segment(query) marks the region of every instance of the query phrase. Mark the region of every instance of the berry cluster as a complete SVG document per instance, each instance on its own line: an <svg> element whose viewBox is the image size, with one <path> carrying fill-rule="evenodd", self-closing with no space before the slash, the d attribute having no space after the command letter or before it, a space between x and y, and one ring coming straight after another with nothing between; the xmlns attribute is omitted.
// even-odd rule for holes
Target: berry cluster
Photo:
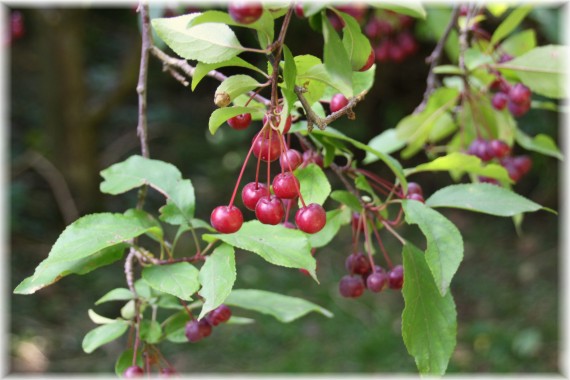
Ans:
<svg viewBox="0 0 570 380"><path fill-rule="evenodd" d="M413 24L413 18L409 16L399 14L389 11L384 11L381 15L377 14L373 14L365 25L364 31L370 40L374 48L375 55L378 62L385 62L390 61L398 63L404 60L417 52L419 46L410 29Z"/></svg>
<svg viewBox="0 0 570 380"><path fill-rule="evenodd" d="M493 96L491 102L493 107L498 110L502 110L508 108L509 111L513 116L518 117L522 116L529 111L531 104L531 97L532 93L530 89L521 83L517 83L511 86L504 78L500 77L492 82L489 89L498 91Z"/></svg>
<svg viewBox="0 0 570 380"><path fill-rule="evenodd" d="M486 162L494 159L507 170L510 178L517 183L531 168L532 164L532 160L527 155L515 156L511 156L511 150L507 143L501 140L496 139L490 140L486 140L481 138L477 138L472 142L467 151L468 154L476 156ZM480 176L479 181L488 183L499 184L495 179Z"/></svg>
<svg viewBox="0 0 570 380"><path fill-rule="evenodd" d="M185 335L190 342L197 342L211 335L213 327L228 321L232 314L231 309L225 305L222 305L208 313L205 318L200 319L202 320L193 319L188 322L185 327Z"/></svg>

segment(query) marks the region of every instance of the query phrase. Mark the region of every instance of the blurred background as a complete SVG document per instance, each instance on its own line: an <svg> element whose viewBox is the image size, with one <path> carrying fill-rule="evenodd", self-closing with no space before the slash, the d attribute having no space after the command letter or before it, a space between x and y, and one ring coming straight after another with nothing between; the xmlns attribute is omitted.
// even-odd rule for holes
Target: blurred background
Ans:
<svg viewBox="0 0 570 380"><path fill-rule="evenodd" d="M99 193L99 171L140 151L135 131L137 120L137 99L135 90L139 65L140 41L135 5L129 8L8 8L3 49L9 52L10 129L9 166L10 291L42 261L65 226L86 212L119 211L135 206L135 192L113 197ZM197 344L162 344L161 350L180 372L323 373L416 372L414 361L406 352L399 329L403 302L400 292L366 293L356 301L338 296L338 280L345 274L344 259L350 252L350 232L347 226L330 245L317 251L319 284L295 270L271 266L252 254L239 252L236 288L257 288L305 298L334 312L332 320L314 313L290 324L282 324L270 317L236 310L234 314L256 318L253 325L218 327L209 338ZM459 227L465 242L465 258L451 286L458 309L458 343L447 372L558 372L559 346L559 217L543 211L525 215L522 236L517 236L512 220L445 209L443 213ZM208 115L214 110L213 94L218 82L206 77L193 93L163 71L160 63L151 56L148 86L148 110L151 157L175 164L196 188L197 217L208 220L212 208L227 201L254 130L236 131L223 126L214 137L207 130ZM95 326L86 314L96 300L112 288L125 286L122 264L117 263L84 276L71 276L31 296L9 295L9 366L12 373L77 373L112 372L116 358L126 345L123 338L87 355L81 349L82 336ZM375 84L365 101L356 107L357 121L339 120L333 127L363 142L392 127L421 102L428 68L424 61L436 45L430 27L436 20L422 22L414 21L409 27L417 43L417 50L403 60L378 63ZM547 207L559 209L559 161L529 152L533 160L533 170L514 187L517 192ZM523 23L523 28L534 28L540 44L561 43L559 29L563 8L537 6ZM286 40L293 53L321 55L321 39L304 21L294 17ZM546 133L558 141L560 114L544 110L532 110L518 121L527 134ZM437 189L451 183L448 174L417 175L427 197ZM401 263L400 244L389 236L384 240L394 262ZM112 317L118 315L120 305L109 303L96 307L98 313ZM237 36L244 45L254 46L254 34L240 29ZM146 209L155 211L162 203L161 197L151 192ZM416 229L401 232L421 246L426 244ZM369 169L392 181L389 171L378 162ZM191 9L171 4L164 15L171 16ZM424 153L402 163L407 168L426 160ZM491 17L481 25L492 32L501 20ZM448 14L450 9L428 6L428 14ZM341 188L334 176L329 176L334 188ZM253 168L249 167L245 177L253 177ZM182 241L192 253L190 239Z"/></svg>

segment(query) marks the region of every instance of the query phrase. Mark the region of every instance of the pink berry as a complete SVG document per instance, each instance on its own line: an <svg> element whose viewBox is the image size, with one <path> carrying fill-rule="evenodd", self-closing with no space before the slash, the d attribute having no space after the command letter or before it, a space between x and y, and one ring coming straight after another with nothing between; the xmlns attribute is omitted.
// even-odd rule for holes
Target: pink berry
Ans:
<svg viewBox="0 0 570 380"><path fill-rule="evenodd" d="M510 153L510 148L508 144L501 140L495 139L490 141L489 146L492 153L495 158L502 158L506 156Z"/></svg>
<svg viewBox="0 0 570 380"><path fill-rule="evenodd" d="M255 211L256 216L259 221L264 224L275 225L279 224L282 220L284 216L285 212L283 205L280 199L273 195L260 198L256 206Z"/></svg>
<svg viewBox="0 0 570 380"><path fill-rule="evenodd" d="M265 184L258 182L257 185L254 181L244 186L241 193L244 206L248 209L254 211L257 203L261 197L270 195L270 191Z"/></svg>
<svg viewBox="0 0 570 380"><path fill-rule="evenodd" d="M228 6L228 10L231 17L237 22L243 24L250 24L258 20L261 16L263 12L263 8L261 2L243 1L232 1Z"/></svg>
<svg viewBox="0 0 570 380"><path fill-rule="evenodd" d="M144 373L144 370L140 367L135 365L136 366L131 366L126 369L123 374L123 377L128 378L134 378L143 377Z"/></svg>
<svg viewBox="0 0 570 380"><path fill-rule="evenodd" d="M518 104L524 104L530 101L531 95L531 90L527 87L521 83L517 83L510 89L509 94L509 98L511 102Z"/></svg>
<svg viewBox="0 0 570 380"><path fill-rule="evenodd" d="M393 44L392 44L388 53L389 57L392 61L397 63L402 62L405 57L404 51L400 45L396 43L395 43Z"/></svg>
<svg viewBox="0 0 570 380"><path fill-rule="evenodd" d="M298 191L300 184L298 180L292 172L285 172L275 176L273 182L273 190L275 194L278 198L285 199L295 199L298 195Z"/></svg>
<svg viewBox="0 0 570 380"><path fill-rule="evenodd" d="M507 94L506 94L502 92L498 92L493 96L492 101L492 105L495 109L499 110L503 110L507 105L509 99Z"/></svg>
<svg viewBox="0 0 570 380"><path fill-rule="evenodd" d="M295 216L295 220L296 224L300 230L306 233L313 234L318 232L325 226L326 222L326 213L323 207L316 203L312 203L304 207L300 208L297 212Z"/></svg>
<svg viewBox="0 0 570 380"><path fill-rule="evenodd" d="M298 18L304 18L304 12L302 4L299 2L298 1L295 5L294 10L295 13Z"/></svg>
<svg viewBox="0 0 570 380"><path fill-rule="evenodd" d="M479 177L478 178L479 182L483 183L487 183L495 185L500 185L499 181L493 178L486 177L482 176L481 176Z"/></svg>
<svg viewBox="0 0 570 380"><path fill-rule="evenodd" d="M388 276L382 269L381 271L377 271L369 275L366 280L366 287L373 292L379 292L383 290L388 281Z"/></svg>
<svg viewBox="0 0 570 380"><path fill-rule="evenodd" d="M353 253L349 255L345 261L345 266L349 274L356 274L365 275L371 271L371 266L368 257L361 253Z"/></svg>
<svg viewBox="0 0 570 380"><path fill-rule="evenodd" d="M388 286L392 289L401 289L403 285L404 279L403 267L400 265L398 265L394 267L388 272Z"/></svg>
<svg viewBox="0 0 570 380"><path fill-rule="evenodd" d="M232 233L238 231L241 227L243 223L243 216L241 212L238 207L231 205L233 206L219 206L215 208L212 212L210 220L211 224L218 232L223 233Z"/></svg>
<svg viewBox="0 0 570 380"><path fill-rule="evenodd" d="M527 113L530 109L531 102L529 101L525 103L515 103L511 101L509 101L507 106L508 106L509 111L512 115L516 117L520 117Z"/></svg>
<svg viewBox="0 0 570 380"><path fill-rule="evenodd" d="M331 113L337 112L338 111L345 107L349 102L347 98L342 94L339 93L334 95L331 99L330 105L330 109Z"/></svg>
<svg viewBox="0 0 570 380"><path fill-rule="evenodd" d="M190 342L196 342L210 335L212 331L212 327L209 322L205 319L199 320L193 319L186 324L185 329L185 334L187 338Z"/></svg>
<svg viewBox="0 0 570 380"><path fill-rule="evenodd" d="M420 185L414 182L408 182L408 188L407 186L408 195L414 194L418 194L423 196L423 191Z"/></svg>
<svg viewBox="0 0 570 380"><path fill-rule="evenodd" d="M341 296L349 298L356 298L362 295L365 289L364 282L360 276L353 276L347 275L342 277L339 283L339 291Z"/></svg>
<svg viewBox="0 0 570 380"><path fill-rule="evenodd" d="M407 56L414 54L417 50L418 49L418 45L413 35L409 32L404 32L399 34L397 38L397 44L400 45L402 52Z"/></svg>
<svg viewBox="0 0 570 380"><path fill-rule="evenodd" d="M165 367L160 370L159 377L162 378L167 378L172 377L177 374L177 373L174 368L170 367Z"/></svg>
<svg viewBox="0 0 570 380"><path fill-rule="evenodd" d="M283 170L288 171L293 171L300 166L303 161L303 159L300 152L294 149L288 149L282 153L281 152L280 159L280 165Z"/></svg>
<svg viewBox="0 0 570 380"><path fill-rule="evenodd" d="M362 72L366 71L371 68L374 63L375 59L375 54L374 49L371 49L370 53L367 60L363 66L357 71Z"/></svg>
<svg viewBox="0 0 570 380"><path fill-rule="evenodd" d="M378 61L380 62L384 62L388 61L390 55L391 45L392 45L390 41L391 40L385 39L387 40L382 40L375 49L375 55Z"/></svg>
<svg viewBox="0 0 570 380"><path fill-rule="evenodd" d="M227 120L227 122L233 129L240 130L246 129L251 123L251 114L249 113L244 113L246 114L241 114L231 118Z"/></svg>
<svg viewBox="0 0 570 380"><path fill-rule="evenodd" d="M418 201L422 203L425 203L425 201L422 195L421 194L413 193L412 194L408 194L406 197L407 199L414 200Z"/></svg>
<svg viewBox="0 0 570 380"><path fill-rule="evenodd" d="M520 171L522 175L526 174L531 169L532 165L532 161L530 157L526 155L521 155L523 156L518 156L514 157L512 162L516 169Z"/></svg>

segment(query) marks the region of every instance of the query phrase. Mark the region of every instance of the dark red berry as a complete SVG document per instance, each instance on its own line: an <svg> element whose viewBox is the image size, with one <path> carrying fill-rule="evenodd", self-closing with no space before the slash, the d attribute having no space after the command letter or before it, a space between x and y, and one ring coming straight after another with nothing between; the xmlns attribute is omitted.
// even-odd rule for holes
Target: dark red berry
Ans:
<svg viewBox="0 0 570 380"><path fill-rule="evenodd" d="M303 162L304 166L306 166L311 163L315 163L318 166L322 168L324 165L323 159L321 155L320 154L316 152L311 150L308 150L303 153Z"/></svg>
<svg viewBox="0 0 570 380"><path fill-rule="evenodd" d="M218 232L223 233L232 233L238 231L241 227L243 223L243 216L240 210L235 206L217 206L212 212L210 220L211 224Z"/></svg>
<svg viewBox="0 0 570 380"><path fill-rule="evenodd" d="M384 62L388 61L390 53L391 46L391 42L387 39L386 40L382 40L375 49L375 55L378 61L380 62Z"/></svg>
<svg viewBox="0 0 570 380"><path fill-rule="evenodd" d="M509 111L512 115L516 117L520 117L527 113L530 109L531 101L530 103L530 99L527 103L520 103L520 104L509 101L507 106L508 106Z"/></svg>
<svg viewBox="0 0 570 380"><path fill-rule="evenodd" d="M185 334L187 338L190 342L196 342L210 335L212 331L212 327L209 322L205 319L199 320L193 319L186 324L185 330Z"/></svg>
<svg viewBox="0 0 570 380"><path fill-rule="evenodd" d="M228 5L228 10L231 17L237 22L243 24L250 24L258 20L261 16L263 12L263 8L261 3L257 2L247 1L234 1Z"/></svg>
<svg viewBox="0 0 570 380"><path fill-rule="evenodd" d="M407 194L409 195L414 194L418 194L423 196L423 191L420 185L414 182L408 182Z"/></svg>
<svg viewBox="0 0 570 380"><path fill-rule="evenodd" d="M522 175L526 174L531 169L532 165L532 161L530 157L526 155L521 155L523 156L519 156L513 157L512 163L516 169L520 171Z"/></svg>
<svg viewBox="0 0 570 380"><path fill-rule="evenodd" d="M479 182L483 183L487 183L495 185L500 185L499 181L493 178L486 177L482 176L481 176L479 177L478 178Z"/></svg>
<svg viewBox="0 0 570 380"><path fill-rule="evenodd" d="M414 200L418 201L422 203L425 203L425 201L422 195L421 194L413 193L412 194L408 194L406 197L407 199Z"/></svg>
<svg viewBox="0 0 570 380"><path fill-rule="evenodd" d="M494 157L487 141L481 138L478 138L473 141L468 149L468 154L474 155L484 161L488 161Z"/></svg>
<svg viewBox="0 0 570 380"><path fill-rule="evenodd" d="M399 14L398 17L401 27L404 29L410 28L412 25L414 20L411 16Z"/></svg>
<svg viewBox="0 0 570 380"><path fill-rule="evenodd" d="M134 365L136 366L129 366L123 373L123 377L128 378L136 378L141 377L144 375L144 371L141 367Z"/></svg>
<svg viewBox="0 0 570 380"><path fill-rule="evenodd" d="M499 110L503 110L507 105L509 99L508 95L502 92L498 92L493 96L492 101L492 105L495 109Z"/></svg>
<svg viewBox="0 0 570 380"><path fill-rule="evenodd" d="M339 283L339 291L341 296L349 298L356 298L362 295L365 289L364 282L360 276L353 276L347 275L342 277Z"/></svg>
<svg viewBox="0 0 570 380"><path fill-rule="evenodd" d="M316 203L312 203L304 207L300 208L296 213L295 217L295 221L298 228L302 231L306 233L313 234L318 232L325 226L326 222L326 213L323 207Z"/></svg>
<svg viewBox="0 0 570 380"><path fill-rule="evenodd" d="M403 285L404 279L403 267L400 265L398 265L394 267L388 272L388 284L391 289L401 289Z"/></svg>
<svg viewBox="0 0 570 380"><path fill-rule="evenodd" d="M357 71L362 72L366 71L371 68L374 63L375 59L375 54L374 49L371 49L370 53L367 60L363 66Z"/></svg>
<svg viewBox="0 0 570 380"><path fill-rule="evenodd" d="M299 2L298 1L295 5L294 10L295 13L298 18L304 18L304 12L302 4Z"/></svg>
<svg viewBox="0 0 570 380"><path fill-rule="evenodd" d="M239 130L246 129L251 123L251 114L249 113L244 113L246 114L241 114L231 118L227 120L227 123L234 129Z"/></svg>
<svg viewBox="0 0 570 380"><path fill-rule="evenodd" d="M361 253L353 253L347 257L345 261L345 266L349 274L356 274L365 275L371 271L371 267L369 258L365 255Z"/></svg>
<svg viewBox="0 0 570 380"><path fill-rule="evenodd" d="M23 37L25 33L24 20L22 13L18 11L13 11L10 15L10 26L11 40L15 40L19 39Z"/></svg>
<svg viewBox="0 0 570 380"><path fill-rule="evenodd" d="M209 312L207 316L207 320L212 326L216 326L222 323L226 322L231 318L232 314L231 309L227 306L222 304L215 309Z"/></svg>
<svg viewBox="0 0 570 380"><path fill-rule="evenodd" d="M403 50L401 46L396 43L390 45L390 49L388 53L390 60L397 63L402 62L405 57L405 55Z"/></svg>
<svg viewBox="0 0 570 380"><path fill-rule="evenodd" d="M510 148L508 144L501 140L495 139L490 141L489 146L492 153L495 158L502 158L506 156L510 153Z"/></svg>
<svg viewBox="0 0 570 380"><path fill-rule="evenodd" d="M530 101L531 95L531 90L527 87L521 83L517 83L510 89L509 94L509 98L511 102L518 104L524 104Z"/></svg>
<svg viewBox="0 0 570 380"><path fill-rule="evenodd" d="M256 158L259 157L263 161L268 162L266 161L272 162L279 158L281 151L281 146L284 146L284 142L279 140L281 138L277 131L272 131L269 136L264 136L263 134L256 140L254 139L253 153Z"/></svg>
<svg viewBox="0 0 570 380"><path fill-rule="evenodd" d="M373 292L381 292L386 285L388 281L388 276L382 269L381 271L377 271L369 275L366 280L366 287Z"/></svg>
<svg viewBox="0 0 570 380"><path fill-rule="evenodd" d="M330 109L331 113L337 112L347 105L348 105L348 99L342 94L339 93L334 95L331 99L330 105Z"/></svg>
<svg viewBox="0 0 570 380"><path fill-rule="evenodd" d="M265 184L258 182L257 185L254 181L244 186L241 194L243 203L246 208L253 211L256 207L257 203L261 197L270 195L270 191Z"/></svg>
<svg viewBox="0 0 570 380"><path fill-rule="evenodd" d="M418 45L413 35L409 32L404 32L399 34L397 38L397 44L400 45L402 52L407 56L414 54L417 50L418 49Z"/></svg>
<svg viewBox="0 0 570 380"><path fill-rule="evenodd" d="M298 180L292 172L285 172L275 176L273 182L273 191L275 195L279 198L284 199L293 199L297 197L300 186L300 184Z"/></svg>
<svg viewBox="0 0 570 380"><path fill-rule="evenodd" d="M282 203L280 199L273 195L260 198L256 206L255 211L256 216L259 221L264 224L276 225L280 223L284 217L285 211Z"/></svg>
<svg viewBox="0 0 570 380"><path fill-rule="evenodd" d="M300 152L294 149L288 149L280 154L280 165L283 170L288 171L293 171L303 163L303 159Z"/></svg>

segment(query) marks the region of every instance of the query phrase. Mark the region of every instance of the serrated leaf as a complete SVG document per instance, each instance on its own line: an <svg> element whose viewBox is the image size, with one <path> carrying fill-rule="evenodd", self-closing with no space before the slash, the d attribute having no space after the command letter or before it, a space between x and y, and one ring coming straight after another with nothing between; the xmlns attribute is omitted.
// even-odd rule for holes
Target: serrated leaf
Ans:
<svg viewBox="0 0 570 380"><path fill-rule="evenodd" d="M351 66L353 71L357 71L364 66L368 59L372 48L369 40L362 32L359 24L355 19L355 18L348 14L343 12L338 13L344 21L343 34L342 42L350 60Z"/></svg>
<svg viewBox="0 0 570 380"><path fill-rule="evenodd" d="M133 349L127 349L121 353L117 360L115 364L115 372L118 377L122 377L126 369L132 365L132 361L133 359L134 353ZM136 364L142 368L144 365L142 357L142 353L141 350L137 350Z"/></svg>
<svg viewBox="0 0 570 380"><path fill-rule="evenodd" d="M426 205L433 207L447 207L458 208L500 216L508 217L525 212L533 212L542 209L542 206L527 199L505 188L490 184L484 183L478 183L474 184L461 184L448 186L437 191L430 197L426 201Z"/></svg>
<svg viewBox="0 0 570 380"><path fill-rule="evenodd" d="M371 139L368 143L368 146L375 150L386 154L390 154L404 147L407 143L403 140L399 139L396 130L391 128L384 131L380 134ZM367 164L378 161L380 159L378 157L370 152L366 152L366 156L363 161L364 164Z"/></svg>
<svg viewBox="0 0 570 380"><path fill-rule="evenodd" d="M215 23L208 23L187 27L191 20L200 14L192 14L168 18L160 18L151 20L152 26L162 40L174 51L183 58L194 60L207 63L213 63L225 61L239 54L245 50L236 37L234 33L227 25Z"/></svg>
<svg viewBox="0 0 570 380"><path fill-rule="evenodd" d="M305 83L309 80L320 82L327 85L335 90L334 94L335 93L340 92L345 94L345 96L347 92L350 92L346 86L343 82L335 81L326 68L324 64L321 64L312 66L303 73L298 75L297 82L301 81L301 82ZM325 91L324 87L322 87L322 91ZM315 96L312 100L313 100L317 97ZM310 84L315 82L309 82Z"/></svg>
<svg viewBox="0 0 570 380"><path fill-rule="evenodd" d="M456 344L457 324L457 315L454 302L450 291L442 298L434 283L423 253L408 242L404 247L403 252L404 279L403 294L405 305L402 315L402 336L408 352L413 356L420 373L440 376L444 374Z"/></svg>
<svg viewBox="0 0 570 380"><path fill-rule="evenodd" d="M212 254L206 257L206 261L200 270L199 275L199 280L202 287L199 293L205 300L204 304L198 318L199 319L203 318L208 312L215 309L223 303L226 298L230 293L236 279L235 255L233 246L222 244L216 248Z"/></svg>
<svg viewBox="0 0 570 380"><path fill-rule="evenodd" d="M133 294L129 289L125 288L117 288L110 291L103 296L98 300L95 302L95 306L106 302L115 301L121 300L121 301L134 299L133 298Z"/></svg>
<svg viewBox="0 0 570 380"><path fill-rule="evenodd" d="M343 225L347 225L351 220L351 213L349 208L343 208L335 210L326 213L326 223L322 230L314 234L309 235L309 244L314 248L324 247L336 236L339 230Z"/></svg>
<svg viewBox="0 0 570 380"><path fill-rule="evenodd" d="M192 92L202 79L207 76L210 71L218 69L224 67L238 67L247 68L255 71L263 75L266 75L263 71L246 61L241 58L236 56L228 60L214 63L210 64L202 62L198 62L195 68L192 78L192 82L191 86Z"/></svg>
<svg viewBox="0 0 570 380"><path fill-rule="evenodd" d="M229 119L240 114L249 113L253 115L262 116L263 112L256 108L249 107L235 106L229 107L219 108L212 112L210 116L208 125L210 133L214 135L223 123Z"/></svg>
<svg viewBox="0 0 570 380"><path fill-rule="evenodd" d="M333 316L331 312L315 304L300 298L292 297L262 290L246 289L234 289L225 301L225 304L259 312L273 316L278 320L284 323L289 323L313 311L320 313L329 318Z"/></svg>
<svg viewBox="0 0 570 380"><path fill-rule="evenodd" d="M93 352L97 348L114 340L122 336L127 330L129 326L129 323L125 321L116 321L116 322L108 324L103 325L96 328L87 333L83 340L82 345L84 352L89 353Z"/></svg>
<svg viewBox="0 0 570 380"><path fill-rule="evenodd" d="M158 191L167 198L167 204L161 208L161 214L160 219L171 224L190 223L194 215L195 203L194 190L190 179L182 179L181 173L174 165L158 160L150 159L137 155L133 155L124 161L113 165L101 172L104 179L99 188L102 192L114 195L123 193L146 184Z"/></svg>
<svg viewBox="0 0 570 380"><path fill-rule="evenodd" d="M159 291L170 294L187 301L191 300L190 296L196 292L199 288L199 282L198 278L199 272L194 266L186 262L156 266L145 267L142 272L142 278L153 288Z"/></svg>
<svg viewBox="0 0 570 380"><path fill-rule="evenodd" d="M216 95L221 94L227 94L231 102L237 97L254 89L261 85L255 79L250 76L242 74L238 74L226 78L218 87L215 92Z"/></svg>
<svg viewBox="0 0 570 380"><path fill-rule="evenodd" d="M140 327L140 335L141 339L147 343L151 344L155 344L160 342L162 335L162 330L160 325L157 321L153 321L143 320Z"/></svg>
<svg viewBox="0 0 570 380"><path fill-rule="evenodd" d="M533 29L529 29L518 33L514 34L506 39L501 43L501 50L514 57L519 56L535 48L536 46L536 34Z"/></svg>
<svg viewBox="0 0 570 380"><path fill-rule="evenodd" d="M357 196L348 191L344 190L336 190L331 193L330 197L336 201L349 207L352 211L357 212L362 212L362 206Z"/></svg>
<svg viewBox="0 0 570 380"><path fill-rule="evenodd" d="M505 19L497 28L491 37L490 46L492 46L510 34L514 30L516 29L526 16L532 9L532 6L521 6L515 8Z"/></svg>
<svg viewBox="0 0 570 380"><path fill-rule="evenodd" d="M425 255L425 259L429 267L438 290L443 297L447 293L451 282L463 258L463 241L460 233L452 222L436 211L417 201L409 200L403 202L403 206L405 213L405 219L408 224L417 224L427 240L427 249Z"/></svg>
<svg viewBox="0 0 570 380"><path fill-rule="evenodd" d="M154 216L147 212L143 210L135 209L129 209L124 212L124 216L131 217L137 219L139 224L148 228L150 230L145 234L157 242L163 242L163 232L162 227L159 222Z"/></svg>
<svg viewBox="0 0 570 380"><path fill-rule="evenodd" d="M331 186L326 176L323 171L318 165L311 163L305 167L296 169L294 173L299 181L301 194L306 204L315 203L322 205L328 197L331 191ZM302 204L300 200L298 202L301 208Z"/></svg>
<svg viewBox="0 0 570 380"><path fill-rule="evenodd" d="M568 55L568 46L548 45L535 48L520 56L510 61L494 66L502 71L506 69L515 73L521 81L533 91L541 95L553 98L561 99L566 97L566 89L564 85L564 79L567 69L565 59Z"/></svg>
<svg viewBox="0 0 570 380"><path fill-rule="evenodd" d="M346 51L340 38L334 29L327 17L322 17L322 31L324 39L324 50L323 57L324 65L332 80L332 81L336 83L336 87L341 87L341 92L348 97L353 97L352 88L352 73L350 59Z"/></svg>
<svg viewBox="0 0 570 380"><path fill-rule="evenodd" d="M528 150L535 151L558 159L563 161L563 156L553 139L549 136L544 134L539 134L534 137L530 137L519 129L516 129L515 134L515 139L518 144L524 148Z"/></svg>
<svg viewBox="0 0 570 380"><path fill-rule="evenodd" d="M281 225L272 226L263 224L254 220L244 223L239 231L231 234L204 234L202 238L210 243L218 239L228 244L238 248L253 252L257 254L270 263L281 266L291 268L299 268L306 269L316 281L316 262L310 252L310 246L308 240L307 235L300 231L289 229Z"/></svg>

